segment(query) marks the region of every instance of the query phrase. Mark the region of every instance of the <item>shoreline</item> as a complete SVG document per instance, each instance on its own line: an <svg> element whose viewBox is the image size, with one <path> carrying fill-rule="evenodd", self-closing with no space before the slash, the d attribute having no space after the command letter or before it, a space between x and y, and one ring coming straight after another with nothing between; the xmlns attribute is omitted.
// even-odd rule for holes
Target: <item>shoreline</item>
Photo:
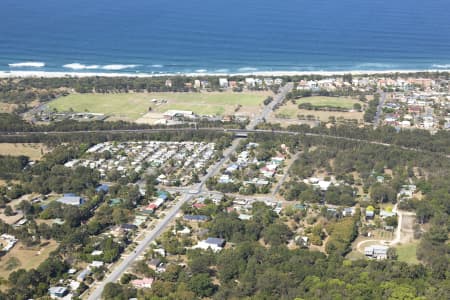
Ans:
<svg viewBox="0 0 450 300"><path fill-rule="evenodd" d="M26 71L0 71L0 78L54 78L71 77L75 78L92 77L133 77L140 78L163 77L175 77L179 76L192 77L197 77L208 76L215 77L222 76L226 77L239 76L265 76L269 77L284 76L307 76L311 75L332 76L341 76L345 74L360 75L374 75L393 74L397 73L402 74L427 72L432 73L437 73L450 72L450 69L429 69L399 70L392 69L394 70L357 70L335 71L263 71L227 73L203 73L199 72L189 73L162 73L158 74L142 73L135 73L81 72Z"/></svg>

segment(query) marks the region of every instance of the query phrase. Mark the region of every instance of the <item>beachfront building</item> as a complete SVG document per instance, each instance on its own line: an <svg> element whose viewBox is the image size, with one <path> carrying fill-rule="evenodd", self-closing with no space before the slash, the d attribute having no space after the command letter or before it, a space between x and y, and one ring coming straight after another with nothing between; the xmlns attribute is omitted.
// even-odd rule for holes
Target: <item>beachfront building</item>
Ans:
<svg viewBox="0 0 450 300"><path fill-rule="evenodd" d="M228 79L224 78L219 78L219 84L220 88L228 88L229 86Z"/></svg>

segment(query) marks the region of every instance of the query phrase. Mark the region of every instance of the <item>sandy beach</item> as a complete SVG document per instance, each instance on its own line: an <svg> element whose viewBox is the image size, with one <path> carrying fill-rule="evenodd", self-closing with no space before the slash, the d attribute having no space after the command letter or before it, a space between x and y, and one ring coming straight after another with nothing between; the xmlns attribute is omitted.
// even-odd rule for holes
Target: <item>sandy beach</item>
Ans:
<svg viewBox="0 0 450 300"><path fill-rule="evenodd" d="M23 78L42 77L49 78L72 77L141 77L162 77L185 76L190 77L213 76L264 76L268 77L310 75L337 76L345 74L360 75L391 74L398 73L403 74L407 73L430 72L450 72L450 69L425 69L421 70L359 70L337 71L261 71L237 73L161 73L157 74L141 73L124 73L102 72L56 72L34 71L0 71L0 78Z"/></svg>

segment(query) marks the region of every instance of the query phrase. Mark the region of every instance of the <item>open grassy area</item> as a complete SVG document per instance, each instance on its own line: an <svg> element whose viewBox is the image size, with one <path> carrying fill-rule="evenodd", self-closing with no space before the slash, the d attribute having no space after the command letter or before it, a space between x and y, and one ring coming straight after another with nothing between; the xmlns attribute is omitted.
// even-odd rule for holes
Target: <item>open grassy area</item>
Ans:
<svg viewBox="0 0 450 300"><path fill-rule="evenodd" d="M189 110L202 115L207 114L220 115L233 113L238 105L242 105L243 109L259 110L261 105L264 100L270 93L247 92L243 93L222 92L212 92L210 93L134 93L112 94L73 94L59 98L49 103L49 108L61 111L67 111L72 110L78 112L84 112L103 113L111 116L134 120L138 119L148 112L150 107L152 112L158 113L173 109L182 110ZM152 102L152 99L167 100L167 103L163 103L158 105Z"/></svg>
<svg viewBox="0 0 450 300"><path fill-rule="evenodd" d="M334 107L339 108L351 110L356 102L361 104L361 102L357 100L345 97L335 97L315 96L311 96L313 97L308 97L295 100L297 104L308 103L309 103L313 106L318 107Z"/></svg>
<svg viewBox="0 0 450 300"><path fill-rule="evenodd" d="M54 241L50 241L41 243L42 247L38 246L32 249L25 248L21 242L17 243L13 248L13 249L0 259L0 277L8 278L9 274L14 271L21 268L28 270L32 268L35 268L46 259L48 258L49 254L57 248L58 244Z"/></svg>
<svg viewBox="0 0 450 300"><path fill-rule="evenodd" d="M367 257L364 254L357 251L351 251L351 252L347 254L345 258L351 260L355 260L364 259Z"/></svg>
<svg viewBox="0 0 450 300"><path fill-rule="evenodd" d="M298 115L303 115L305 118L310 115L319 120L323 122L328 122L331 116L335 117L336 119L341 118L349 120L349 119L362 120L363 118L363 112L353 111L332 111L312 110L298 109L298 100L296 105L290 102L285 104L271 114L271 118L275 118L279 120L282 119L293 119L298 120ZM351 101L358 101L349 99ZM308 99L307 97L302 99ZM353 104L350 105L352 108Z"/></svg>
<svg viewBox="0 0 450 300"><path fill-rule="evenodd" d="M401 261L411 264L418 264L419 262L416 256L417 247L418 243L416 242L412 242L414 243L410 243L397 246L396 249L398 256L398 260Z"/></svg>
<svg viewBox="0 0 450 300"><path fill-rule="evenodd" d="M44 145L39 143L29 143L25 144L17 143L0 143L0 155L6 155L17 156L21 155L28 156L32 160L38 160L46 153L50 150Z"/></svg>

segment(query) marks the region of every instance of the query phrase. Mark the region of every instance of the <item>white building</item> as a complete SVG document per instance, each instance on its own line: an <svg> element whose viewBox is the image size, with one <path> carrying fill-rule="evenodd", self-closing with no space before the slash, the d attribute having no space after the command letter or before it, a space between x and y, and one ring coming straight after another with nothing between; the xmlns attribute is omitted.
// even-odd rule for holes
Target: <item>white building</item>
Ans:
<svg viewBox="0 0 450 300"><path fill-rule="evenodd" d="M222 250L224 245L225 245L225 240L220 238L214 238L210 237L205 240L201 241L195 246L192 248L197 249L201 249L205 250L210 249L215 252L221 251Z"/></svg>
<svg viewBox="0 0 450 300"><path fill-rule="evenodd" d="M229 84L228 83L228 79L224 78L219 78L219 86L222 88L228 88Z"/></svg>
<svg viewBox="0 0 450 300"><path fill-rule="evenodd" d="M366 256L378 259L385 259L387 258L387 254L389 247L385 246L378 245L374 245L374 246L365 247L365 248L364 252Z"/></svg>

